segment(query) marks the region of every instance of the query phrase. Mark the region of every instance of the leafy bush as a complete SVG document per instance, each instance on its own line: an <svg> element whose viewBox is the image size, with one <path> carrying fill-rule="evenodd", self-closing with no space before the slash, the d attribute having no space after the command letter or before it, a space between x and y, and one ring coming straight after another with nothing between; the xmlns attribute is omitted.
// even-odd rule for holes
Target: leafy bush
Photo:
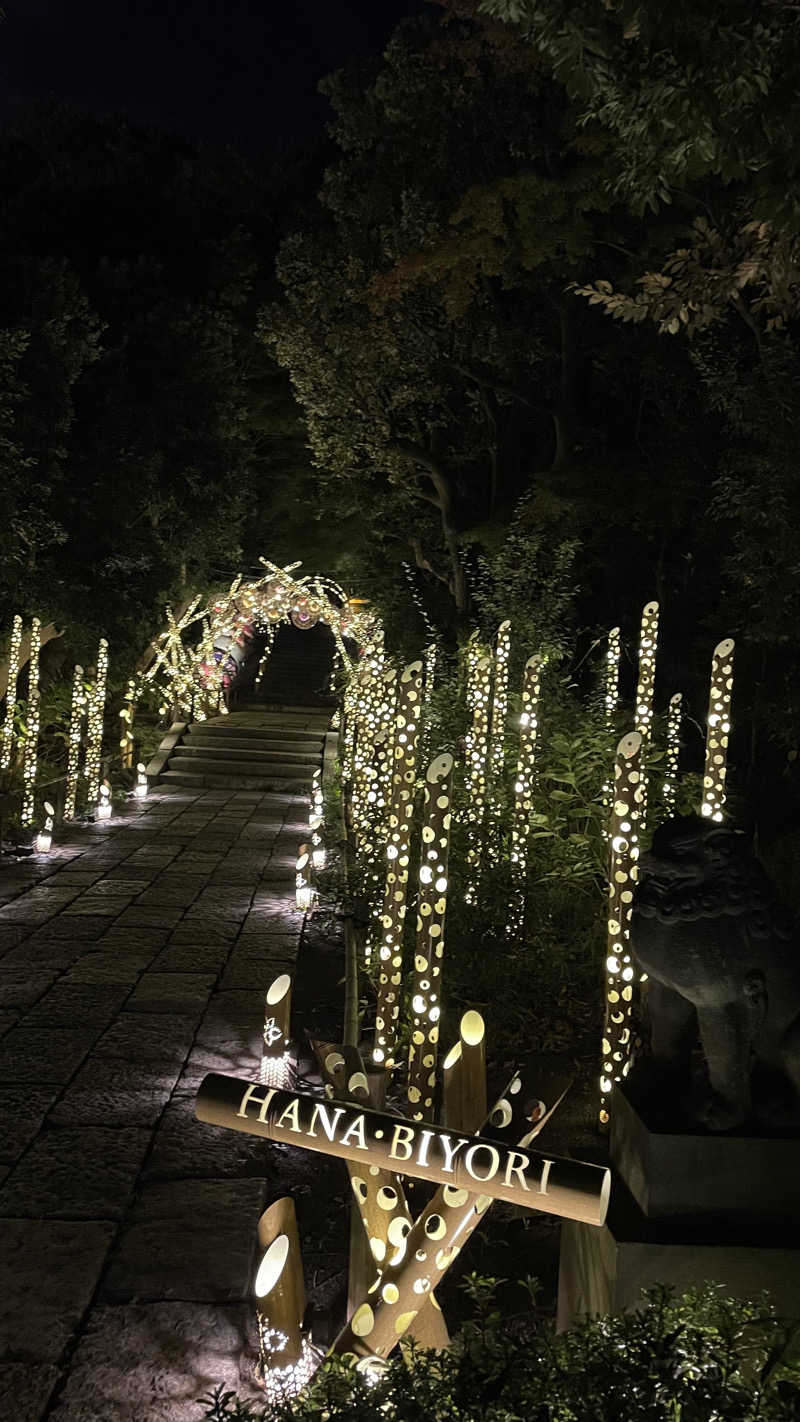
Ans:
<svg viewBox="0 0 800 1422"><path fill-rule="evenodd" d="M357 1371L352 1359L333 1358L324 1362L305 1395L272 1408L253 1407L220 1390L203 1401L205 1422L410 1422L622 1422L796 1422L800 1412L800 1369L791 1360L794 1329L778 1317L768 1301L740 1302L713 1285L677 1298L664 1288L651 1289L635 1312L590 1320L560 1335L530 1310L516 1317L501 1316L493 1302L491 1281L472 1278L469 1285L478 1302L477 1317L462 1328L448 1352L397 1351L374 1381Z"/></svg>

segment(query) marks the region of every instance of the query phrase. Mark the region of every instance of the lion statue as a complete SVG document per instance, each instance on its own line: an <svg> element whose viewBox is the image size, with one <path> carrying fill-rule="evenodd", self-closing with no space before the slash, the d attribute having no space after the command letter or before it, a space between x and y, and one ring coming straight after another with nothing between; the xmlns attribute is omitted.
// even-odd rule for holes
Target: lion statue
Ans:
<svg viewBox="0 0 800 1422"><path fill-rule="evenodd" d="M800 953L792 914L780 904L747 834L694 816L669 820L655 832L651 852L642 855L632 923L634 956L648 977L647 1000L654 1078L690 1100L690 1115L712 1131L732 1130L754 1120L772 1128L800 1130ZM701 1090L692 1087L691 1061L698 1038L706 1064Z"/></svg>

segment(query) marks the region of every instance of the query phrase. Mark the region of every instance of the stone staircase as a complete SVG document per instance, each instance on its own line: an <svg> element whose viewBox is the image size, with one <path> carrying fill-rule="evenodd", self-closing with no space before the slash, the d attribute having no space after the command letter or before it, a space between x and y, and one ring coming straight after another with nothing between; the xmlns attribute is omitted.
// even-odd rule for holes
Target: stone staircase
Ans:
<svg viewBox="0 0 800 1422"><path fill-rule="evenodd" d="M238 710L229 714L190 724L170 753L158 777L160 783L212 789L274 791L309 793L314 771L322 766L324 739L329 726L331 711L328 707L278 705L272 704Z"/></svg>

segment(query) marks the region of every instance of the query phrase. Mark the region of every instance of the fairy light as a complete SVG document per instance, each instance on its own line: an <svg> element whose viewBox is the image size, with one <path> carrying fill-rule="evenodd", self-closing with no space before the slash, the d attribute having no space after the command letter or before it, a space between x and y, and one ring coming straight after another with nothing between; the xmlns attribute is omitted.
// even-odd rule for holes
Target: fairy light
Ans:
<svg viewBox="0 0 800 1422"><path fill-rule="evenodd" d="M373 1062L392 1067L401 991L403 940L410 858L410 841L416 779L416 762L419 731L422 661L409 663L398 680L393 751L393 765L388 838L386 846L386 872L381 921L381 936L378 956L379 975Z"/></svg>
<svg viewBox="0 0 800 1422"><path fill-rule="evenodd" d="M453 756L446 753L440 755L430 764L426 773L424 815L419 857L416 940L411 997L411 1037L408 1062L407 1094L412 1120L430 1119L434 1099L439 1032L441 981L448 882L447 876L451 815Z"/></svg>
<svg viewBox="0 0 800 1422"><path fill-rule="evenodd" d="M68 736L68 756L65 789L65 802L63 816L65 822L71 821L75 817L79 772L83 719L86 700L83 681L84 673L82 665L75 665L73 676L70 722Z"/></svg>
<svg viewBox="0 0 800 1422"><path fill-rule="evenodd" d="M487 797L489 737L489 719L492 673L492 657L485 654L470 662L470 675L468 683L468 702L472 704L472 723L467 736L467 760L465 780L466 802L465 814L468 832L467 862L470 869L470 876L465 893L466 902L475 903L478 873L483 851L483 826Z"/></svg>
<svg viewBox="0 0 800 1422"><path fill-rule="evenodd" d="M508 703L508 687L510 648L510 621L506 620L499 625L496 635L494 659L494 681L489 748L489 776L491 787L491 831L487 845L488 859L496 863L499 856L499 844L502 809L503 782L505 763L505 734Z"/></svg>
<svg viewBox="0 0 800 1422"><path fill-rule="evenodd" d="M703 784L702 815L718 823L722 821L726 795L726 780L729 737L731 728L730 715L733 675L734 639L726 638L718 644L714 651L712 661Z"/></svg>
<svg viewBox="0 0 800 1422"><path fill-rule="evenodd" d="M642 612L639 651L639 666L634 723L636 732L640 735L645 753L652 734L654 693L659 617L659 604L653 600L645 605ZM646 767L643 759L642 772L640 818L640 827L644 829L647 816L647 782Z"/></svg>
<svg viewBox="0 0 800 1422"><path fill-rule="evenodd" d="M12 625L6 691L5 715L2 730L2 747L0 751L0 767L4 769L10 765L14 736L14 716L22 632L22 617L15 614Z"/></svg>
<svg viewBox="0 0 800 1422"><path fill-rule="evenodd" d="M632 958L630 929L635 885L638 877L639 837L644 779L642 765L643 740L639 732L631 732L622 738L617 748L609 829L609 876L606 965L606 1001L600 1085L600 1125L604 1130L609 1124L610 1099L614 1084L627 1076L632 1059L631 1027L635 972Z"/></svg>
<svg viewBox="0 0 800 1422"><path fill-rule="evenodd" d="M38 741L40 725L39 660L40 648L40 622L38 618L33 618L31 626L28 695L23 766L23 791L21 815L21 825L28 826L33 823L35 812L35 787L38 758Z"/></svg>
<svg viewBox="0 0 800 1422"><path fill-rule="evenodd" d="M676 691L670 699L667 722L665 753L665 773L662 793L664 805L668 816L675 814L682 716L682 694Z"/></svg>
<svg viewBox="0 0 800 1422"><path fill-rule="evenodd" d="M519 934L524 926L528 849L535 780L535 764L541 679L545 658L535 654L527 660L525 667L521 703L519 750L514 788L514 808L510 843L511 900L507 927L510 934Z"/></svg>
<svg viewBox="0 0 800 1422"><path fill-rule="evenodd" d="M105 638L100 638L98 650L95 681L87 699L87 720L84 774L87 781L87 799L90 806L98 799L100 782L104 717L108 663L108 644Z"/></svg>

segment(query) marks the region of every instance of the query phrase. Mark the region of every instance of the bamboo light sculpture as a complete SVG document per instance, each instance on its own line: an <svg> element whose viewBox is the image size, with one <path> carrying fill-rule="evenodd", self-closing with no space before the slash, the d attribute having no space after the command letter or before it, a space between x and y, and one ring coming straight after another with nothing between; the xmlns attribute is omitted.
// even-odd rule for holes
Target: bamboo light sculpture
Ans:
<svg viewBox="0 0 800 1422"><path fill-rule="evenodd" d="M366 1169L360 1162L347 1161L353 1194L354 1210L357 1216L358 1232L351 1241L348 1295L352 1310L374 1283L377 1274L390 1263L398 1263L404 1257L407 1238L413 1224L401 1177L396 1172L375 1166ZM355 1104L376 1104L357 1048L315 1041L314 1048L328 1098ZM448 1330L435 1297L431 1296L421 1310L413 1330L413 1336L420 1346L442 1348L449 1345ZM366 1241L367 1249L362 1253L362 1240Z"/></svg>
<svg viewBox="0 0 800 1422"><path fill-rule="evenodd" d="M730 723L730 714L733 674L734 639L726 638L718 644L714 651L712 662L703 785L702 815L718 823L722 821L726 795L725 791Z"/></svg>
<svg viewBox="0 0 800 1422"><path fill-rule="evenodd" d="M508 930L510 934L519 934L524 926L525 898L529 839L535 777L535 761L538 730L538 710L544 657L535 654L526 661L523 683L520 722L520 742L514 790L514 811L512 823L510 853L511 881L511 900L509 909Z"/></svg>
<svg viewBox="0 0 800 1422"><path fill-rule="evenodd" d="M504 620L498 628L495 641L493 689L489 751L489 777L491 785L491 832L487 846L489 860L496 863L499 855L499 837L502 807L501 801L505 763L505 734L508 705L508 687L510 647L510 621Z"/></svg>
<svg viewBox="0 0 800 1422"><path fill-rule="evenodd" d="M254 1283L259 1344L259 1373L268 1401L273 1406L299 1394L310 1379L317 1365L317 1357L302 1329L306 1298L294 1203L290 1197L284 1197L274 1202L261 1216L258 1223L258 1244L262 1254Z"/></svg>
<svg viewBox="0 0 800 1422"><path fill-rule="evenodd" d="M385 850L387 835L393 770L394 718L396 699L397 671L390 668L383 675L378 729L374 738L373 751L374 756L372 785L368 795L368 805L372 834L372 843L375 851ZM365 892L371 915L364 941L365 968L369 969L381 931L381 892L383 885L383 876L377 867L368 872L365 885Z"/></svg>
<svg viewBox="0 0 800 1422"><path fill-rule="evenodd" d="M682 694L676 691L670 699L666 732L664 785L662 790L663 800L668 816L675 814L682 716Z"/></svg>
<svg viewBox="0 0 800 1422"><path fill-rule="evenodd" d="M40 722L39 662L40 646L40 620L33 617L31 627L27 715L23 764L23 791L21 815L21 823L27 827L34 822L35 810L35 787L38 758L38 742Z"/></svg>
<svg viewBox="0 0 800 1422"><path fill-rule="evenodd" d="M63 816L65 823L75 818L77 791L79 778L80 756L84 710L86 701L83 682L84 672L80 665L75 665L73 676L70 722L68 736L68 756L65 791L65 802Z"/></svg>
<svg viewBox="0 0 800 1422"><path fill-rule="evenodd" d="M356 725L353 746L353 769L351 803L353 833L357 848L370 837L369 795L374 777L374 740L379 728L382 693L382 675L384 668L383 636L382 632L362 659L358 673L361 691L356 704Z"/></svg>
<svg viewBox="0 0 800 1422"><path fill-rule="evenodd" d="M641 768L641 780L640 828L644 830L647 814L647 773L645 761L646 749L652 734L653 708L659 617L659 604L653 601L646 604L642 613L639 653L639 669L634 722L636 731L641 737L643 749Z"/></svg>
<svg viewBox="0 0 800 1422"><path fill-rule="evenodd" d="M606 658L605 703L606 724L609 729L613 729L615 715L619 702L619 682L621 647L621 639L620 628L616 626L609 631Z"/></svg>
<svg viewBox="0 0 800 1422"><path fill-rule="evenodd" d="M425 784L425 818L421 834L415 951L411 1006L412 1015L406 1092L412 1120L428 1119L433 1108L438 1050L441 980L448 881L447 877L452 798L453 756L446 753L435 758L428 767Z"/></svg>
<svg viewBox="0 0 800 1422"><path fill-rule="evenodd" d="M416 778L416 760L419 729L422 662L417 660L406 667L398 680L393 752L393 760L388 841L386 847L387 866L381 920L378 993L373 1061L388 1068L392 1067L401 990L404 927L410 855L410 840Z"/></svg>
<svg viewBox="0 0 800 1422"><path fill-rule="evenodd" d="M133 792L136 799L143 800L147 798L148 792L148 784L146 768L143 762L138 762L136 767L137 777Z"/></svg>
<svg viewBox="0 0 800 1422"><path fill-rule="evenodd" d="M35 853L49 854L52 844L52 835L54 823L55 809L51 802L45 800L44 805L45 819L43 827L36 836L34 843Z"/></svg>
<svg viewBox="0 0 800 1422"><path fill-rule="evenodd" d="M299 911L306 912L312 907L314 899L313 887L311 881L311 864L309 847L306 843L300 846L296 863L296 872L295 876L296 888L296 906Z"/></svg>
<svg viewBox="0 0 800 1422"><path fill-rule="evenodd" d="M291 977L284 973L275 978L266 992L260 1079L263 1084L278 1088L287 1088L290 1083L290 1046L289 1041L291 1006Z"/></svg>
<svg viewBox="0 0 800 1422"><path fill-rule="evenodd" d="M490 701L491 697L492 657L485 654L473 660L468 699L472 705L472 723L467 738L467 763L465 780L466 806L465 814L468 830L467 862L470 869L470 876L465 893L467 903L475 903L478 877L482 854L482 835L487 796Z"/></svg>
<svg viewBox="0 0 800 1422"><path fill-rule="evenodd" d="M378 1288L361 1303L335 1341L331 1351L337 1353L353 1353L357 1356L385 1358L415 1324L418 1310L453 1262L493 1201L492 1194L471 1191L452 1184L441 1186L416 1221L409 1235L403 1259L383 1270ZM553 1110L533 1125L515 1105L514 1092L522 1100L520 1079L515 1076L504 1096L497 1102L490 1119L495 1131L495 1138L483 1140L482 1151L491 1160L500 1147L494 1142L509 1139L524 1148L540 1132ZM603 1188L608 1192L608 1177Z"/></svg>
<svg viewBox="0 0 800 1422"><path fill-rule="evenodd" d="M443 1086L441 1124L449 1129L477 1132L487 1116L486 1062L485 1057L485 1025L481 1014L474 1010L468 1010L462 1017L459 1030L459 1040L447 1055L443 1064Z"/></svg>
<svg viewBox="0 0 800 1422"><path fill-rule="evenodd" d="M13 619L10 643L8 671L7 677L5 714L2 730L2 748L0 752L0 768L7 769L11 760L14 736L14 716L22 632L22 617L16 614Z"/></svg>
<svg viewBox="0 0 800 1422"><path fill-rule="evenodd" d="M92 806L98 799L100 783L103 729L108 661L108 644L105 638L100 638L98 650L95 683L87 698L87 723L84 774L87 780L87 801Z"/></svg>
<svg viewBox="0 0 800 1422"><path fill-rule="evenodd" d="M609 890L606 969L606 1003L600 1086L601 1098L599 1121L604 1130L610 1122L609 1107L613 1085L627 1075L632 1060L631 1021L635 972L631 952L630 929L635 884L638 876L639 836L643 783L641 734L632 732L622 738L617 749L609 830Z"/></svg>

